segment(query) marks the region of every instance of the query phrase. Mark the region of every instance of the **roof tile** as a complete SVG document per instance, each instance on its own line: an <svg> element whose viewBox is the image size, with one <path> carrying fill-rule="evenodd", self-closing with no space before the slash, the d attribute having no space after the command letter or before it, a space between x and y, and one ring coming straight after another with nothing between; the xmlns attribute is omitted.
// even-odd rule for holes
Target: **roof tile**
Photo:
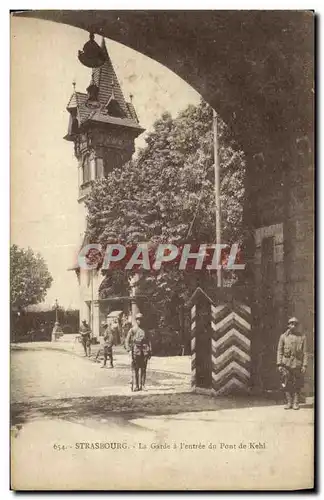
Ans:
<svg viewBox="0 0 324 500"><path fill-rule="evenodd" d="M71 97L67 106L68 111L77 108L78 112L79 125L83 124L88 121L92 121L124 126L134 128L143 131L142 127L140 127L134 106L130 103L126 103L125 99L106 47L104 37L101 46L106 54L106 61L101 67L92 69L92 82L99 87L98 102L98 108L94 107L88 104L88 96L86 93L74 92ZM125 115L123 118L110 115L107 112L107 105L112 97L117 101L121 109Z"/></svg>

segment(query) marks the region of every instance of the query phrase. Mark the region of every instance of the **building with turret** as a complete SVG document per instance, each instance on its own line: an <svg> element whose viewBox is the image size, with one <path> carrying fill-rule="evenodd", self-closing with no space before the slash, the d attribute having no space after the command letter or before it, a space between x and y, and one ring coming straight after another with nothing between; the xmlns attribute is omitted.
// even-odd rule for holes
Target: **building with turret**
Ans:
<svg viewBox="0 0 324 500"><path fill-rule="evenodd" d="M126 101L110 58L103 37L101 47L105 62L100 66L92 69L89 85L85 92L78 92L75 88L67 106L69 117L68 134L63 138L74 143L74 152L77 163L77 171L79 191L78 196L80 228L80 238L79 249L85 244L86 218L86 210L85 201L91 190L95 180L103 178L114 169L120 167L130 160L135 150L134 141L144 130L140 125L133 104ZM103 279L100 271L81 269L76 262L72 268L76 273L79 284L80 300L80 321L85 319L89 322L94 336L99 336L101 320L105 317L108 311L106 302L100 300L99 289Z"/></svg>

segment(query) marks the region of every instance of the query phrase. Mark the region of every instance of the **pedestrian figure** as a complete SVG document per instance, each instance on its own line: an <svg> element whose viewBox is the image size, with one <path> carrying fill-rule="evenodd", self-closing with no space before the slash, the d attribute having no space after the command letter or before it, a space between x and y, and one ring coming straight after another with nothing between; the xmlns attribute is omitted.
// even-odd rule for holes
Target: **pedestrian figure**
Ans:
<svg viewBox="0 0 324 500"><path fill-rule="evenodd" d="M142 318L142 314L138 313L135 318L136 320L136 326L132 327L129 331L126 338L125 343L126 350L131 354L132 382L132 390L139 391L145 388L147 364L151 356L151 345L143 329L140 327ZM135 380L135 389L134 386L134 378Z"/></svg>
<svg viewBox="0 0 324 500"><path fill-rule="evenodd" d="M285 409L291 409L298 410L299 408L300 393L304 383L304 374L306 370L307 364L306 337L298 332L298 322L297 318L293 317L288 320L288 329L280 337L277 352L277 364L281 378L281 385L285 392L286 401Z"/></svg>
<svg viewBox="0 0 324 500"><path fill-rule="evenodd" d="M79 331L81 335L81 341L84 349L85 355L90 357L91 353L91 337L90 339L91 332L90 327L87 322L86 320L83 320Z"/></svg>
<svg viewBox="0 0 324 500"><path fill-rule="evenodd" d="M107 360L109 357L110 363L110 367L113 368L113 355L114 335L112 326L106 323L106 329L104 333L104 344L103 351L104 359L103 364L101 368L107 367L106 366Z"/></svg>

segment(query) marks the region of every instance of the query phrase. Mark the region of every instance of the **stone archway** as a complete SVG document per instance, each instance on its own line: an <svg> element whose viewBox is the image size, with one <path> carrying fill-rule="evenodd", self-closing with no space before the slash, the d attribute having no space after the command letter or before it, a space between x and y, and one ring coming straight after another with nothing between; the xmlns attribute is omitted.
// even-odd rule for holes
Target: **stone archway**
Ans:
<svg viewBox="0 0 324 500"><path fill-rule="evenodd" d="M259 233L275 225L282 224L282 254L277 255L275 245L268 255L274 259L280 279L273 286L273 296L278 297L278 288L282 299L274 305L283 323L289 314L301 316L311 344L313 327L313 238L306 238L314 229L313 111L314 89L314 16L313 12L291 11L60 11L43 10L15 14L63 23L100 34L130 47L154 59L173 71L195 88L212 107L216 109L232 130L247 157L246 196L244 211L246 231L247 280L254 285L255 303L261 292L259 265L259 253L256 241ZM263 309L257 306L254 313L254 324L259 324ZM263 347L262 342L257 348L256 357Z"/></svg>
<svg viewBox="0 0 324 500"><path fill-rule="evenodd" d="M15 14L63 23L102 35L132 48L154 59L173 71L198 91L211 106L218 111L225 121L233 130L236 137L246 152L265 152L266 147L277 149L277 139L282 143L285 136L291 140L293 134L298 136L312 135L313 70L314 26L313 12L291 11L109 11L37 10Z"/></svg>

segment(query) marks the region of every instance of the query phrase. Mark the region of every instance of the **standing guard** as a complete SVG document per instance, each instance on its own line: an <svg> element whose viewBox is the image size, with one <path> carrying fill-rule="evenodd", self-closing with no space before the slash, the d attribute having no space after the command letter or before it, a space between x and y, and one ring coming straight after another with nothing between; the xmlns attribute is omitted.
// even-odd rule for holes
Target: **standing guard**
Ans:
<svg viewBox="0 0 324 500"><path fill-rule="evenodd" d="M132 379L132 391L139 391L145 388L147 363L151 356L151 346L149 340L146 335L144 330L140 327L143 314L137 313L135 318L137 324L129 330L128 334L125 341L125 345L126 349L131 355ZM134 377L135 379L135 389L134 386Z"/></svg>
<svg viewBox="0 0 324 500"><path fill-rule="evenodd" d="M305 335L300 334L298 330L298 322L297 318L293 317L288 320L288 329L280 337L277 352L277 364L281 377L282 387L285 391L287 402L284 409L291 409L298 410L299 408L300 392L304 383L304 375L307 365L306 339Z"/></svg>
<svg viewBox="0 0 324 500"><path fill-rule="evenodd" d="M90 357L91 355L91 337L90 339L91 331L90 327L88 324L86 320L83 320L79 331L81 335L81 341L84 349L85 355Z"/></svg>
<svg viewBox="0 0 324 500"><path fill-rule="evenodd" d="M106 329L104 333L104 346L103 351L104 359L103 363L102 368L106 367L107 360L109 357L110 363L110 368L113 368L113 346L115 342L113 330L112 325L106 323Z"/></svg>

